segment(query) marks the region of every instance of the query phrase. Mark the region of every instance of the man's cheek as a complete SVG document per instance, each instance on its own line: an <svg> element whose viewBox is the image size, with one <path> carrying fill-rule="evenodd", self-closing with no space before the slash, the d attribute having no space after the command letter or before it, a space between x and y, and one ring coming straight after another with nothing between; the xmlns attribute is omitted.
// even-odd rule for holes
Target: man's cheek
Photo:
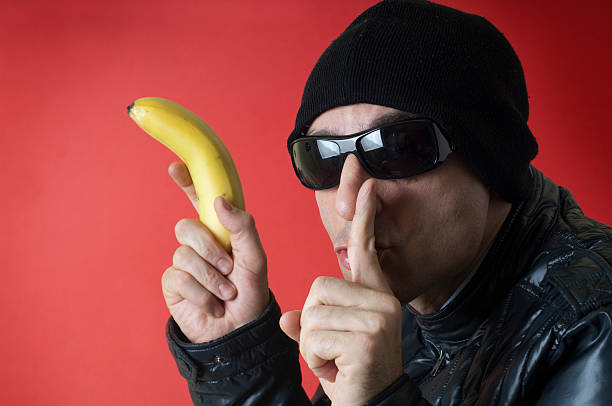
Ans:
<svg viewBox="0 0 612 406"><path fill-rule="evenodd" d="M338 232L334 227L332 217L332 215L328 209L320 203L317 198L317 202L319 206L319 211L322 223L328 234L332 242L335 242L335 238Z"/></svg>

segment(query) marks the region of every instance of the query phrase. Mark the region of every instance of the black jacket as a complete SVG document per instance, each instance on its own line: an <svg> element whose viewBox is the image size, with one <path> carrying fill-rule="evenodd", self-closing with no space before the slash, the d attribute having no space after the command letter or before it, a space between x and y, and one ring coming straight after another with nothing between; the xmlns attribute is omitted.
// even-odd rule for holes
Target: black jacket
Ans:
<svg viewBox="0 0 612 406"><path fill-rule="evenodd" d="M402 352L405 374L384 391L369 401L367 405L494 405L612 405L612 229L584 216L568 190L556 185L532 167L533 182L531 198L513 207L480 266L469 282L450 303L437 313L421 316L409 306L404 307ZM167 338L181 374L187 379L194 405L311 405L301 386L297 345L283 334L278 325L280 310L272 295L271 303L260 318L225 336L208 343L194 344L188 342L172 318L167 323ZM319 388L312 401L317 406L328 405L329 401Z"/></svg>

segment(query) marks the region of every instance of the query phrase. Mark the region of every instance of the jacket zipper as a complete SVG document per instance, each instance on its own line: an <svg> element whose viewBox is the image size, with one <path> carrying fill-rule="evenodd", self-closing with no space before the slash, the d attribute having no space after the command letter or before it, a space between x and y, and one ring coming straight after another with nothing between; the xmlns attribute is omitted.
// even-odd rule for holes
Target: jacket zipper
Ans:
<svg viewBox="0 0 612 406"><path fill-rule="evenodd" d="M439 349L439 356L432 370L431 375L433 377L435 377L438 373L443 364L445 357L445 355L442 349ZM438 348L434 346L436 349Z"/></svg>

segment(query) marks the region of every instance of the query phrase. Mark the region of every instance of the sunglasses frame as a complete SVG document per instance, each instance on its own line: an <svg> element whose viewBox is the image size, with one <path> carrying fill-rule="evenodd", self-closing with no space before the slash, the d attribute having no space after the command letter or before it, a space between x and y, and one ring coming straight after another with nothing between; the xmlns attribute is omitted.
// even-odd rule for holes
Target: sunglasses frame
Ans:
<svg viewBox="0 0 612 406"><path fill-rule="evenodd" d="M317 188L305 184L302 180L297 169L293 154L293 145L306 139L315 141L318 140L325 140L333 142L339 146L341 159L340 170L341 175L344 163L349 153L355 155L364 169L373 177L377 179L400 179L418 175L429 171L436 168L447 158L449 154L455 150L454 144L447 139L433 120L421 117L396 122L383 126L344 136L329 136L325 135L309 136L302 136L292 141L289 146L290 154L293 168L298 179L302 185L311 190L324 190L336 187L340 181L340 176L338 177L338 182L332 186ZM424 122L432 126L434 130L437 156L434 162L428 167L422 171L405 176L390 175L386 176L380 176L372 171L366 162L357 146L360 140L364 137L378 131L413 122Z"/></svg>

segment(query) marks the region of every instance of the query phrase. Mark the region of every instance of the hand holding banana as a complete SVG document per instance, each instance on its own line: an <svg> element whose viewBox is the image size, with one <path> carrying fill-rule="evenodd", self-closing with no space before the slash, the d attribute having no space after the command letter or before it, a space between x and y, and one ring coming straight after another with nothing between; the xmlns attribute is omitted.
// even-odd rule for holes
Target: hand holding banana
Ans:
<svg viewBox="0 0 612 406"><path fill-rule="evenodd" d="M172 163L169 168L170 177L183 189L199 212L200 221L193 219L182 219L176 224L175 233L180 245L173 255L173 265L166 270L162 277L162 290L169 310L181 330L189 340L196 343L210 341L226 334L255 319L263 312L269 301L266 257L251 215L244 211L244 198L236 169L229 153L222 142L209 126L192 112L170 101L160 98L147 97L137 100L128 107L129 115L142 129L176 153L184 163Z"/></svg>

